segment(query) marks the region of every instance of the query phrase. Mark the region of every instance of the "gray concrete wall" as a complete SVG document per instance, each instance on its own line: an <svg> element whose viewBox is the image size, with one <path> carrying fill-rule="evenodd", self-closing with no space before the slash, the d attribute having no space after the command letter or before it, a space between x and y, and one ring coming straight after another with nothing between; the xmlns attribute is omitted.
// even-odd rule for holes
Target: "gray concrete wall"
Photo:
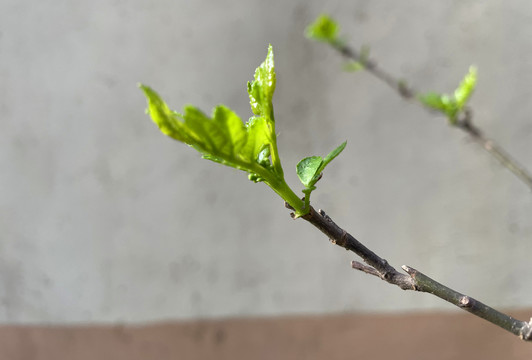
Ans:
<svg viewBox="0 0 532 360"><path fill-rule="evenodd" d="M192 150L161 135L144 113L145 101L135 83L142 82L155 87L176 110L188 102L208 111L216 103L225 103L246 119L250 113L245 85L266 54L268 42L274 45L278 82L275 101L280 150L289 184L300 188L293 169L299 158L326 153L347 138L347 150L329 167L313 198L315 207L323 208L340 224L395 265L409 264L453 287L499 307L532 306L530 273L532 248L532 196L526 187L444 120L402 100L368 74L344 74L340 58L324 45L309 42L302 35L304 27L324 10L337 17L354 45L368 44L381 65L421 89L452 91L472 62L479 67L479 87L474 96L475 121L527 167L532 169L532 90L532 5L527 1L329 1L325 5L318 1L108 1L8 0L0 3L0 233L0 321L4 323L57 323L87 321L128 322L205 317L358 311L400 311L451 307L427 295L404 292L351 270L348 264L355 256L330 245L322 235L303 221L292 221L276 195L263 184L252 184L242 173L205 161Z"/></svg>

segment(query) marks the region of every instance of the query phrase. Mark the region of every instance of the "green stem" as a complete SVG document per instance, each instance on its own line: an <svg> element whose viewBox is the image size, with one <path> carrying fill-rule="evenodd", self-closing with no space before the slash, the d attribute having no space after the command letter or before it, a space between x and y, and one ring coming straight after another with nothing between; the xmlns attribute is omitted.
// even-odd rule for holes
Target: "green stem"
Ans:
<svg viewBox="0 0 532 360"><path fill-rule="evenodd" d="M305 193L304 204L304 209L305 209L307 213L310 207L310 196L311 192L316 188L314 186L314 189L308 189L303 190L304 195Z"/></svg>
<svg viewBox="0 0 532 360"><path fill-rule="evenodd" d="M270 176L266 175L265 177L265 183L269 186L294 209L297 217L303 216L309 212L309 207L305 207L304 201L299 198L286 183L285 178L279 179L274 179Z"/></svg>
<svg viewBox="0 0 532 360"><path fill-rule="evenodd" d="M271 154L272 163L278 175L282 178L284 178L284 172L281 164L281 160L279 154L277 146L277 142L275 130L275 121L273 109L273 105L270 114L270 120L271 118L270 126L272 127L272 131L274 138L271 145L272 145Z"/></svg>

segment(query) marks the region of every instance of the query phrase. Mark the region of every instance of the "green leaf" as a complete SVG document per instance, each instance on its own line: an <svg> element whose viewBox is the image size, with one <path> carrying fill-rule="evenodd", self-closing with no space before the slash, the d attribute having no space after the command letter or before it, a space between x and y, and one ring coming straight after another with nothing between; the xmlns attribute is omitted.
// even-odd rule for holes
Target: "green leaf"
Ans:
<svg viewBox="0 0 532 360"><path fill-rule="evenodd" d="M322 157L318 156L308 157L303 159L298 163L296 167L298 176L303 185L308 188L312 186L312 183L315 177L319 176L319 169L321 168L323 161Z"/></svg>
<svg viewBox="0 0 532 360"><path fill-rule="evenodd" d="M271 141L271 162L274 170L278 176L283 177L283 171L278 153L275 132L275 124L273 106L272 100L276 84L276 76L275 72L273 48L270 43L265 61L256 69L254 80L247 83L247 88L249 96L251 108L254 114L264 119L269 130Z"/></svg>
<svg viewBox="0 0 532 360"><path fill-rule="evenodd" d="M471 66L468 72L452 96L445 94L440 94L432 92L423 94L417 96L418 100L427 107L437 110L445 114L448 118L451 124L456 124L458 117L458 115L463 109L471 95L475 87L477 78L477 71L475 67Z"/></svg>
<svg viewBox="0 0 532 360"><path fill-rule="evenodd" d="M448 117L450 123L452 124L456 123L458 114L460 110L455 99L446 94L430 93L418 95L418 99L426 106L433 109L440 111Z"/></svg>
<svg viewBox="0 0 532 360"><path fill-rule="evenodd" d="M265 60L255 71L255 79L248 83L248 92L250 100L250 104L253 112L256 115L266 117L268 121L274 122L272 100L276 84L276 77L274 65L274 56L272 46L269 45L267 56Z"/></svg>
<svg viewBox="0 0 532 360"><path fill-rule="evenodd" d="M194 148L201 153L204 158L251 173L261 170L270 171L270 165L265 163L261 153L272 144L272 134L264 118L254 117L245 125L233 111L222 105L216 106L210 118L194 106L186 106L182 115L176 112L171 111L166 104L155 91L144 85L140 86L148 100L148 111L153 120L159 127L163 133Z"/></svg>
<svg viewBox="0 0 532 360"><path fill-rule="evenodd" d="M298 177L304 186L308 188L313 187L314 185L319 179L322 172L328 164L342 152L345 148L347 142L344 142L335 149L328 154L324 159L319 156L315 156L307 157L303 159L298 163L296 168Z"/></svg>
<svg viewBox="0 0 532 360"><path fill-rule="evenodd" d="M305 35L310 39L318 41L333 43L338 41L339 26L337 22L335 21L329 16L325 14L321 14L312 24L307 27L305 31Z"/></svg>
<svg viewBox="0 0 532 360"><path fill-rule="evenodd" d="M321 156L313 156L304 158L298 163L296 168L297 174L300 180L305 187L303 191L305 195L305 209L309 208L311 192L316 189L315 185L321 177L323 171L327 165L343 151L346 145L346 142L344 142L326 156L324 160Z"/></svg>
<svg viewBox="0 0 532 360"><path fill-rule="evenodd" d="M184 130L184 124L179 120L183 117L178 113L171 110L168 107L155 91L148 87L141 84L139 86L144 92L148 100L149 104L147 112L155 123L157 124L159 128L164 134L184 143L190 144L193 140L188 136Z"/></svg>
<svg viewBox="0 0 532 360"><path fill-rule="evenodd" d="M441 111L445 113L447 108L447 106L444 102L442 98L442 95L434 92L428 92L430 93L422 94L418 95L418 98L421 103L430 108Z"/></svg>
<svg viewBox="0 0 532 360"><path fill-rule="evenodd" d="M467 102L475 88L477 80L477 70L475 66L470 66L468 74L464 78L457 89L454 91L454 96L458 109L462 110L464 106Z"/></svg>
<svg viewBox="0 0 532 360"><path fill-rule="evenodd" d="M322 172L326 166L344 150L346 146L347 142L348 141L345 141L335 149L328 154L323 161L323 162L319 170Z"/></svg>

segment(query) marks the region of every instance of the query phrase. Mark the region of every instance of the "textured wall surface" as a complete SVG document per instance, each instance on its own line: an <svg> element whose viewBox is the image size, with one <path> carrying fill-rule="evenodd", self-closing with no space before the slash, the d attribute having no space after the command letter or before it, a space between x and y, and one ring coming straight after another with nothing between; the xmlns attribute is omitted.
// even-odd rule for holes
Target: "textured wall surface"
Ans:
<svg viewBox="0 0 532 360"><path fill-rule="evenodd" d="M176 109L189 102L207 111L216 103L225 103L246 119L250 113L245 84L265 56L268 42L274 45L278 78L275 105L280 148L288 182L298 189L294 166L301 157L325 154L347 138L347 149L329 168L313 197L314 205L324 209L342 226L395 265L408 264L493 306L532 306L532 283L523 274L530 274L532 247L532 196L526 187L446 121L398 98L391 90L366 73L348 74L341 72L341 59L324 45L310 42L302 36L305 26L324 10L337 17L353 45L371 44L372 54L382 66L420 89L452 91L471 63L479 66L479 87L472 100L476 123L530 169L532 165L532 20L532 4L527 1L330 1L325 5L318 1L113 1L5 0L0 3L0 317L2 323L129 322L207 317L360 311L400 311L451 307L428 295L407 293L349 269L353 255L333 246L305 221L292 221L279 198L266 186L249 182L244 174L200 159L196 152L161 135L144 113L145 100L135 84L140 81L154 87Z"/></svg>

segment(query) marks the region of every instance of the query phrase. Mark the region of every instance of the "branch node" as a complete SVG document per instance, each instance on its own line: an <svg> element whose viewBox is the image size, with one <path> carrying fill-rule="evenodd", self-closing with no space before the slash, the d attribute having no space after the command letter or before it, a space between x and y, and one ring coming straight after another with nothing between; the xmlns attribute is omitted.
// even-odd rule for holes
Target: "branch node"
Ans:
<svg viewBox="0 0 532 360"><path fill-rule="evenodd" d="M336 240L335 243L336 244L340 246L345 248L346 250L350 250L347 245L348 233L344 230L342 228L342 234L340 238L341 239Z"/></svg>
<svg viewBox="0 0 532 360"><path fill-rule="evenodd" d="M285 208L292 210L295 210L289 203L285 201L284 204Z"/></svg>
<svg viewBox="0 0 532 360"><path fill-rule="evenodd" d="M381 275L381 278L389 282L393 278L394 274L390 272L385 272L385 273Z"/></svg>
<svg viewBox="0 0 532 360"><path fill-rule="evenodd" d="M468 296L462 296L459 300L459 306L463 308L469 308L473 306L473 300Z"/></svg>
<svg viewBox="0 0 532 360"><path fill-rule="evenodd" d="M415 273L415 269L412 268L406 265L402 265L401 268L407 273L411 276L413 276Z"/></svg>
<svg viewBox="0 0 532 360"><path fill-rule="evenodd" d="M532 341L532 317L530 321L531 322L526 323L526 325L521 332L520 337L523 340L528 341Z"/></svg>
<svg viewBox="0 0 532 360"><path fill-rule="evenodd" d="M412 97L414 96L413 92L406 83L405 81L399 81L397 85L397 88L400 95L401 96L406 99L414 98Z"/></svg>
<svg viewBox="0 0 532 360"><path fill-rule="evenodd" d="M332 219L326 214L324 210L320 209L318 209L318 214L322 217L328 222L332 222Z"/></svg>

